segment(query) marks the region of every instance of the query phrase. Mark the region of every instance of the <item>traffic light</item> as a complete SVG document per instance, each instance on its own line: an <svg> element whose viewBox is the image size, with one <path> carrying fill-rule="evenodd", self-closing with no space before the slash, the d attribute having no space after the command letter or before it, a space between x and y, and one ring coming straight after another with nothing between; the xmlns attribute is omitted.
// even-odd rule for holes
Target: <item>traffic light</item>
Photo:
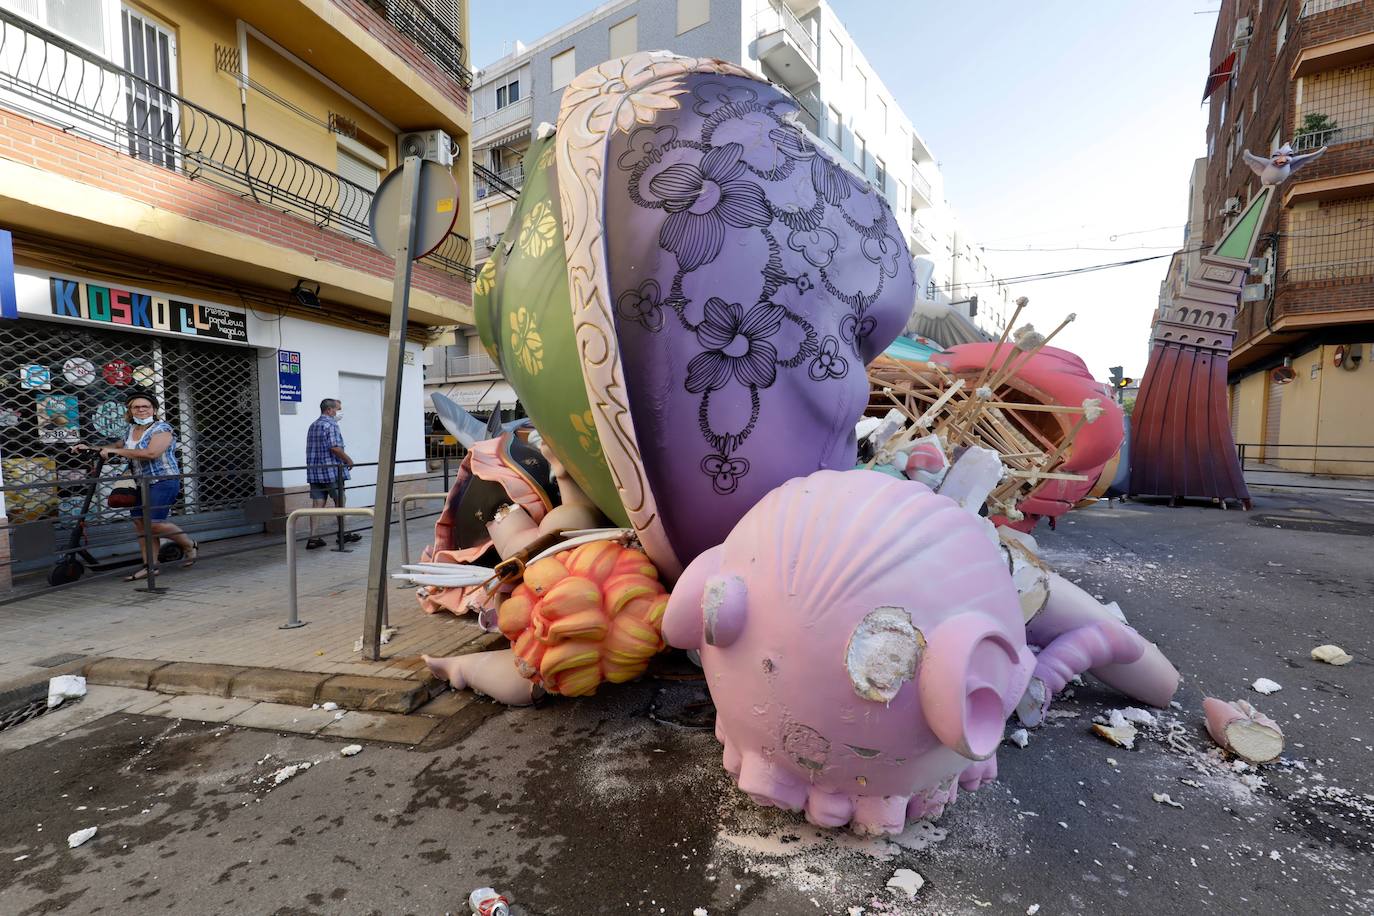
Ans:
<svg viewBox="0 0 1374 916"><path fill-rule="evenodd" d="M1134 379L1129 377L1122 377L1117 382L1116 387L1120 389L1128 388L1132 386L1134 382Z"/></svg>
<svg viewBox="0 0 1374 916"><path fill-rule="evenodd" d="M1111 380L1111 387L1116 388L1122 387L1123 373L1123 366L1114 366L1109 369Z"/></svg>

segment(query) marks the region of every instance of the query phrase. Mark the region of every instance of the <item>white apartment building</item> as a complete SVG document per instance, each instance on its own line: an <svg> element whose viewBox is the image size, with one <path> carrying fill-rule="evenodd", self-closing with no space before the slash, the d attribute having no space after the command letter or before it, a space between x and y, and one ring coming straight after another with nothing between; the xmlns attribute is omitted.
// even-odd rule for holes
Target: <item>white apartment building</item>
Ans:
<svg viewBox="0 0 1374 916"><path fill-rule="evenodd" d="M957 219L945 201L942 177L934 154L826 0L612 0L528 45L516 42L512 52L477 71L473 89L473 157L476 179L472 227L475 261L480 265L502 236L523 180L521 161L537 125L556 122L562 90L577 74L602 61L642 50L665 49L688 56L721 58L753 71L790 91L806 111L801 120L886 196L898 218L913 256L933 262L931 277L917 296L958 305L968 315L976 293L979 323L996 329L1009 311L1010 294L985 265L980 249L957 229ZM494 369L473 336L434 362L463 370ZM433 383L459 393L483 389L492 376L433 375Z"/></svg>

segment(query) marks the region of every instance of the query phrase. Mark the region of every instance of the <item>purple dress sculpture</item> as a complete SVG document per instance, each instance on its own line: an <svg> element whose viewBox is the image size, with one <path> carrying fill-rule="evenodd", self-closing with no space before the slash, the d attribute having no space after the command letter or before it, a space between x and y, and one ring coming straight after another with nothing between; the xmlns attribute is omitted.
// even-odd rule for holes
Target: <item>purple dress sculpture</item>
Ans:
<svg viewBox="0 0 1374 916"><path fill-rule="evenodd" d="M748 509L782 482L823 469L850 469L856 461L854 426L869 397L865 366L899 334L914 302L914 280L908 248L885 198L797 123L797 102L769 83L729 73L689 72L677 78L674 109L654 111L654 122L608 133L605 160L604 212L610 295L633 423L645 473L669 541L682 564L722 541Z"/></svg>

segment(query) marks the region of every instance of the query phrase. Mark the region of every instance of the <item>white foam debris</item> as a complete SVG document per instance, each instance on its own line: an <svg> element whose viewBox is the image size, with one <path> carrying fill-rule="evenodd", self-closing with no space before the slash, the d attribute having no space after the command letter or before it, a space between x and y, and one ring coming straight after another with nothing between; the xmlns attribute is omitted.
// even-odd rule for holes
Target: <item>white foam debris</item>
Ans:
<svg viewBox="0 0 1374 916"><path fill-rule="evenodd" d="M70 699L77 699L83 697L87 693L86 678L76 675L61 675L50 679L48 687L47 709L53 709Z"/></svg>
<svg viewBox="0 0 1374 916"><path fill-rule="evenodd" d="M1152 798L1155 802L1177 808L1183 809L1184 805L1173 800L1168 793L1153 793Z"/></svg>
<svg viewBox="0 0 1374 916"><path fill-rule="evenodd" d="M1084 412L1084 418L1087 423L1093 423L1102 415L1103 411L1100 399L1085 399L1081 405Z"/></svg>
<svg viewBox="0 0 1374 916"><path fill-rule="evenodd" d="M693 909L693 916L708 916L708 910L703 907L698 907Z"/></svg>
<svg viewBox="0 0 1374 916"><path fill-rule="evenodd" d="M327 711L331 711L339 709L337 702L326 702L319 707Z"/></svg>
<svg viewBox="0 0 1374 916"><path fill-rule="evenodd" d="M912 869L898 868L887 882L886 887L906 893L909 899L914 899L916 895L924 885L925 879L918 873Z"/></svg>
<svg viewBox="0 0 1374 916"><path fill-rule="evenodd" d="M1251 684L1252 689L1262 694L1267 695L1275 693L1282 689L1281 685L1271 679L1265 678L1259 678Z"/></svg>
<svg viewBox="0 0 1374 916"><path fill-rule="evenodd" d="M1027 747L1029 743L1029 735L1027 729L1021 728L1013 731L1007 736L1009 741L1021 748Z"/></svg>
<svg viewBox="0 0 1374 916"><path fill-rule="evenodd" d="M975 395L978 399L985 400L992 400L994 397L994 392L989 386L981 386L975 389Z"/></svg>
<svg viewBox="0 0 1374 916"><path fill-rule="evenodd" d="M297 775L299 773L309 769L313 765L309 762L305 762L298 764L293 764L285 766L274 772L271 776L274 786L278 786Z"/></svg>
<svg viewBox="0 0 1374 916"><path fill-rule="evenodd" d="M1334 666L1344 666L1354 659L1340 647L1336 645L1329 644L1316 647L1311 651L1310 656L1313 660L1321 661Z"/></svg>
<svg viewBox="0 0 1374 916"><path fill-rule="evenodd" d="M12 861L17 862L21 862L29 858L29 854L23 854L14 858Z"/></svg>
<svg viewBox="0 0 1374 916"><path fill-rule="evenodd" d="M69 848L77 848L92 839L97 833L98 828L94 826L78 830L70 834L67 839Z"/></svg>
<svg viewBox="0 0 1374 916"><path fill-rule="evenodd" d="M1120 714L1124 721L1137 725L1154 726L1157 721L1155 716L1149 711L1134 707L1126 707L1119 711Z"/></svg>
<svg viewBox="0 0 1374 916"><path fill-rule="evenodd" d="M554 135L556 131L555 126L549 122L541 122L536 129L536 138L542 140Z"/></svg>
<svg viewBox="0 0 1374 916"><path fill-rule="evenodd" d="M1038 913L1041 908L1039 904L1032 904L1027 908L1026 912L1026 916L1034 916Z"/></svg>
<svg viewBox="0 0 1374 916"><path fill-rule="evenodd" d="M340 750L340 755L344 757L350 757L359 754L363 749L361 745L357 744L352 744L344 747Z"/></svg>

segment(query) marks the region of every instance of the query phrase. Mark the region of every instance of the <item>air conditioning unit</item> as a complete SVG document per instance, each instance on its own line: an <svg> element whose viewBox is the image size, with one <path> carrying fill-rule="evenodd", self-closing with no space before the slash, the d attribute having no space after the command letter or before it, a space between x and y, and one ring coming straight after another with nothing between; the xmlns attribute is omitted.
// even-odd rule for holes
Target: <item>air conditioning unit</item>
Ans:
<svg viewBox="0 0 1374 916"><path fill-rule="evenodd" d="M401 158L412 156L434 161L443 166L448 167L454 164L454 144L448 134L443 130L435 129L424 131L402 134L399 139L399 154Z"/></svg>
<svg viewBox="0 0 1374 916"><path fill-rule="evenodd" d="M1232 215L1238 213L1241 208L1241 202L1239 197L1228 197L1219 211L1219 215L1224 216Z"/></svg>
<svg viewBox="0 0 1374 916"><path fill-rule="evenodd" d="M1252 23L1250 17L1242 17L1237 20L1234 33L1233 42L1233 49L1247 46L1250 42L1253 31Z"/></svg>

